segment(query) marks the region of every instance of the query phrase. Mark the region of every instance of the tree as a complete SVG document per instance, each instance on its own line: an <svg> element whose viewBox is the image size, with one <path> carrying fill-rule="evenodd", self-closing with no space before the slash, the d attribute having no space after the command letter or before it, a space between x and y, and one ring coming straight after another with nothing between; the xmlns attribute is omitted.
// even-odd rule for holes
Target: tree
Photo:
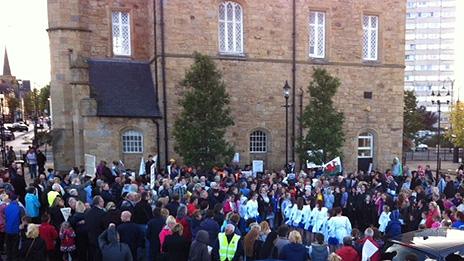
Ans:
<svg viewBox="0 0 464 261"><path fill-rule="evenodd" d="M41 88L38 94L38 106L39 114L41 114L45 112L46 109L48 113L50 113L49 108L49 104L48 100L50 96L50 85L46 85L45 87Z"/></svg>
<svg viewBox="0 0 464 261"><path fill-rule="evenodd" d="M15 114L17 110L20 105L20 100L13 96L7 96L6 99L7 104L9 111L11 119L11 120L15 119Z"/></svg>
<svg viewBox="0 0 464 261"><path fill-rule="evenodd" d="M434 125L438 122L438 117L437 113L429 111L426 111L426 108L422 106L422 107L419 108L419 111L421 115L423 124L423 129L428 130L432 130L434 129Z"/></svg>
<svg viewBox="0 0 464 261"><path fill-rule="evenodd" d="M455 147L458 147L463 148L464 146L464 102L458 101L453 105L451 109L450 118L451 127L447 133L447 135L446 133L447 138L451 140Z"/></svg>
<svg viewBox="0 0 464 261"><path fill-rule="evenodd" d="M420 110L417 106L417 100L415 95L413 91L408 91L404 90L403 125L403 150L406 151L410 149L413 143L411 142L414 140L416 133L424 128L424 122L423 115Z"/></svg>
<svg viewBox="0 0 464 261"><path fill-rule="evenodd" d="M319 164L341 155L341 148L344 142L344 134L342 126L344 121L344 114L338 111L334 108L332 99L341 83L339 79L330 75L325 69L315 68L313 74L313 79L308 88L310 95L310 102L305 108L301 120L303 128L307 131L305 137L299 141L298 149L301 162L307 160Z"/></svg>
<svg viewBox="0 0 464 261"><path fill-rule="evenodd" d="M230 162L234 152L233 148L224 138L226 128L234 124L233 120L230 114L229 101L229 96L226 92L225 85L222 80L222 75L217 69L215 64L209 57L196 53L194 62L181 84L187 90L183 97L179 100L179 105L182 106L182 111L179 117L175 121L173 133L176 141L175 150L179 155L183 157L185 163L203 167L201 168L208 169L218 164L222 164Z"/></svg>

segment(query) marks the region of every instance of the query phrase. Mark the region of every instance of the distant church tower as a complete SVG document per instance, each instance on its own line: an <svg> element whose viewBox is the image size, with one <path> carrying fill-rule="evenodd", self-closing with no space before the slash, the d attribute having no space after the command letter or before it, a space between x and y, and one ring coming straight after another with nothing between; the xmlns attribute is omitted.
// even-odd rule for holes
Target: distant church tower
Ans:
<svg viewBox="0 0 464 261"><path fill-rule="evenodd" d="M11 76L11 70L10 68L8 56L6 47L5 46L4 59L3 70L3 74L1 75L6 76Z"/></svg>

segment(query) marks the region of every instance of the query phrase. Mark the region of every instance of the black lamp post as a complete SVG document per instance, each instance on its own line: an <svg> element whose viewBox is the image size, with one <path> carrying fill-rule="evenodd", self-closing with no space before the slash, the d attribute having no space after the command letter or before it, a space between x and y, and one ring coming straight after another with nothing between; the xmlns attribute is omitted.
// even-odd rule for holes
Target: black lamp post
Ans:
<svg viewBox="0 0 464 261"><path fill-rule="evenodd" d="M5 129L4 125L5 121L4 108L4 94L2 93L0 93L0 108L2 117L1 120L0 132L1 138L1 146L2 146L1 150L3 162L3 166L6 167L7 163L6 159L5 142L5 138L4 129Z"/></svg>
<svg viewBox="0 0 464 261"><path fill-rule="evenodd" d="M288 109L290 105L289 106L288 101L290 94L290 87L288 83L288 81L286 81L284 86L283 89L283 93L285 100L285 105L282 107L285 107L285 161L285 167L288 163Z"/></svg>
<svg viewBox="0 0 464 261"><path fill-rule="evenodd" d="M445 103L440 100L441 97L449 97L450 95L450 91L447 92L446 95L441 95L440 91L439 89L436 94L433 90L431 95L432 97L436 97L435 100L432 100L432 104L436 104L438 109L438 127L437 140L438 138L437 147L437 159L436 165L437 163L436 174L436 181L438 184L439 176L439 172L441 168L440 148L441 146L441 105ZM446 103L448 105L450 104L450 100L448 99L447 98ZM443 85L443 89L445 88Z"/></svg>

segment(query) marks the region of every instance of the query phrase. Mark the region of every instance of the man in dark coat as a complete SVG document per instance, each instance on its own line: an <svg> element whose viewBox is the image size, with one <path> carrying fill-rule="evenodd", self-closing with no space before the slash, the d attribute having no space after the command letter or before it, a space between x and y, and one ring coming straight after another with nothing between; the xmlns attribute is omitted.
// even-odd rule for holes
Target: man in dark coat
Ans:
<svg viewBox="0 0 464 261"><path fill-rule="evenodd" d="M45 155L42 151L38 149L37 151L37 155L38 173L40 174L44 174L45 172L45 168L46 160L47 160Z"/></svg>
<svg viewBox="0 0 464 261"><path fill-rule="evenodd" d="M127 211L123 211L121 214L121 219L122 223L116 228L119 234L121 243L126 243L131 250L132 256L134 260L138 260L137 250L144 247L144 240L142 232L137 225L131 221L131 216L132 216L131 212Z"/></svg>
<svg viewBox="0 0 464 261"><path fill-rule="evenodd" d="M213 210L208 210L206 215L206 219L205 220L201 222L200 227L201 230L204 230L208 232L210 241L210 246L213 246L217 240L218 235L220 231L220 227L218 223L214 220L214 214Z"/></svg>
<svg viewBox="0 0 464 261"><path fill-rule="evenodd" d="M161 231L165 224L165 219L161 216L160 212L161 208L155 208L153 211L153 218L148 222L146 236L150 244L149 260L156 260L159 254L160 250L160 244L159 235Z"/></svg>
<svg viewBox="0 0 464 261"><path fill-rule="evenodd" d="M101 258L101 254L100 250L98 246L98 238L104 230L103 221L105 217L106 213L103 208L104 208L104 201L101 196L95 196L93 199L93 205L91 209L85 213L84 218L88 233L88 251L91 255L89 256L89 260L94 261L98 261L102 260Z"/></svg>

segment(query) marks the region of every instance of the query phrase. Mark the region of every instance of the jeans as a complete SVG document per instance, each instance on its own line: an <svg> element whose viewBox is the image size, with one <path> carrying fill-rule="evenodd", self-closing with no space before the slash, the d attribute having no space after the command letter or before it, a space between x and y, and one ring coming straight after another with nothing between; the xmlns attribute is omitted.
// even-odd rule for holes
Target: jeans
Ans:
<svg viewBox="0 0 464 261"><path fill-rule="evenodd" d="M31 179L35 179L37 176L37 164L29 164L29 170Z"/></svg>
<svg viewBox="0 0 464 261"><path fill-rule="evenodd" d="M18 260L18 254L19 240L19 235L17 234L10 234L6 233L6 247L7 261L14 261Z"/></svg>

